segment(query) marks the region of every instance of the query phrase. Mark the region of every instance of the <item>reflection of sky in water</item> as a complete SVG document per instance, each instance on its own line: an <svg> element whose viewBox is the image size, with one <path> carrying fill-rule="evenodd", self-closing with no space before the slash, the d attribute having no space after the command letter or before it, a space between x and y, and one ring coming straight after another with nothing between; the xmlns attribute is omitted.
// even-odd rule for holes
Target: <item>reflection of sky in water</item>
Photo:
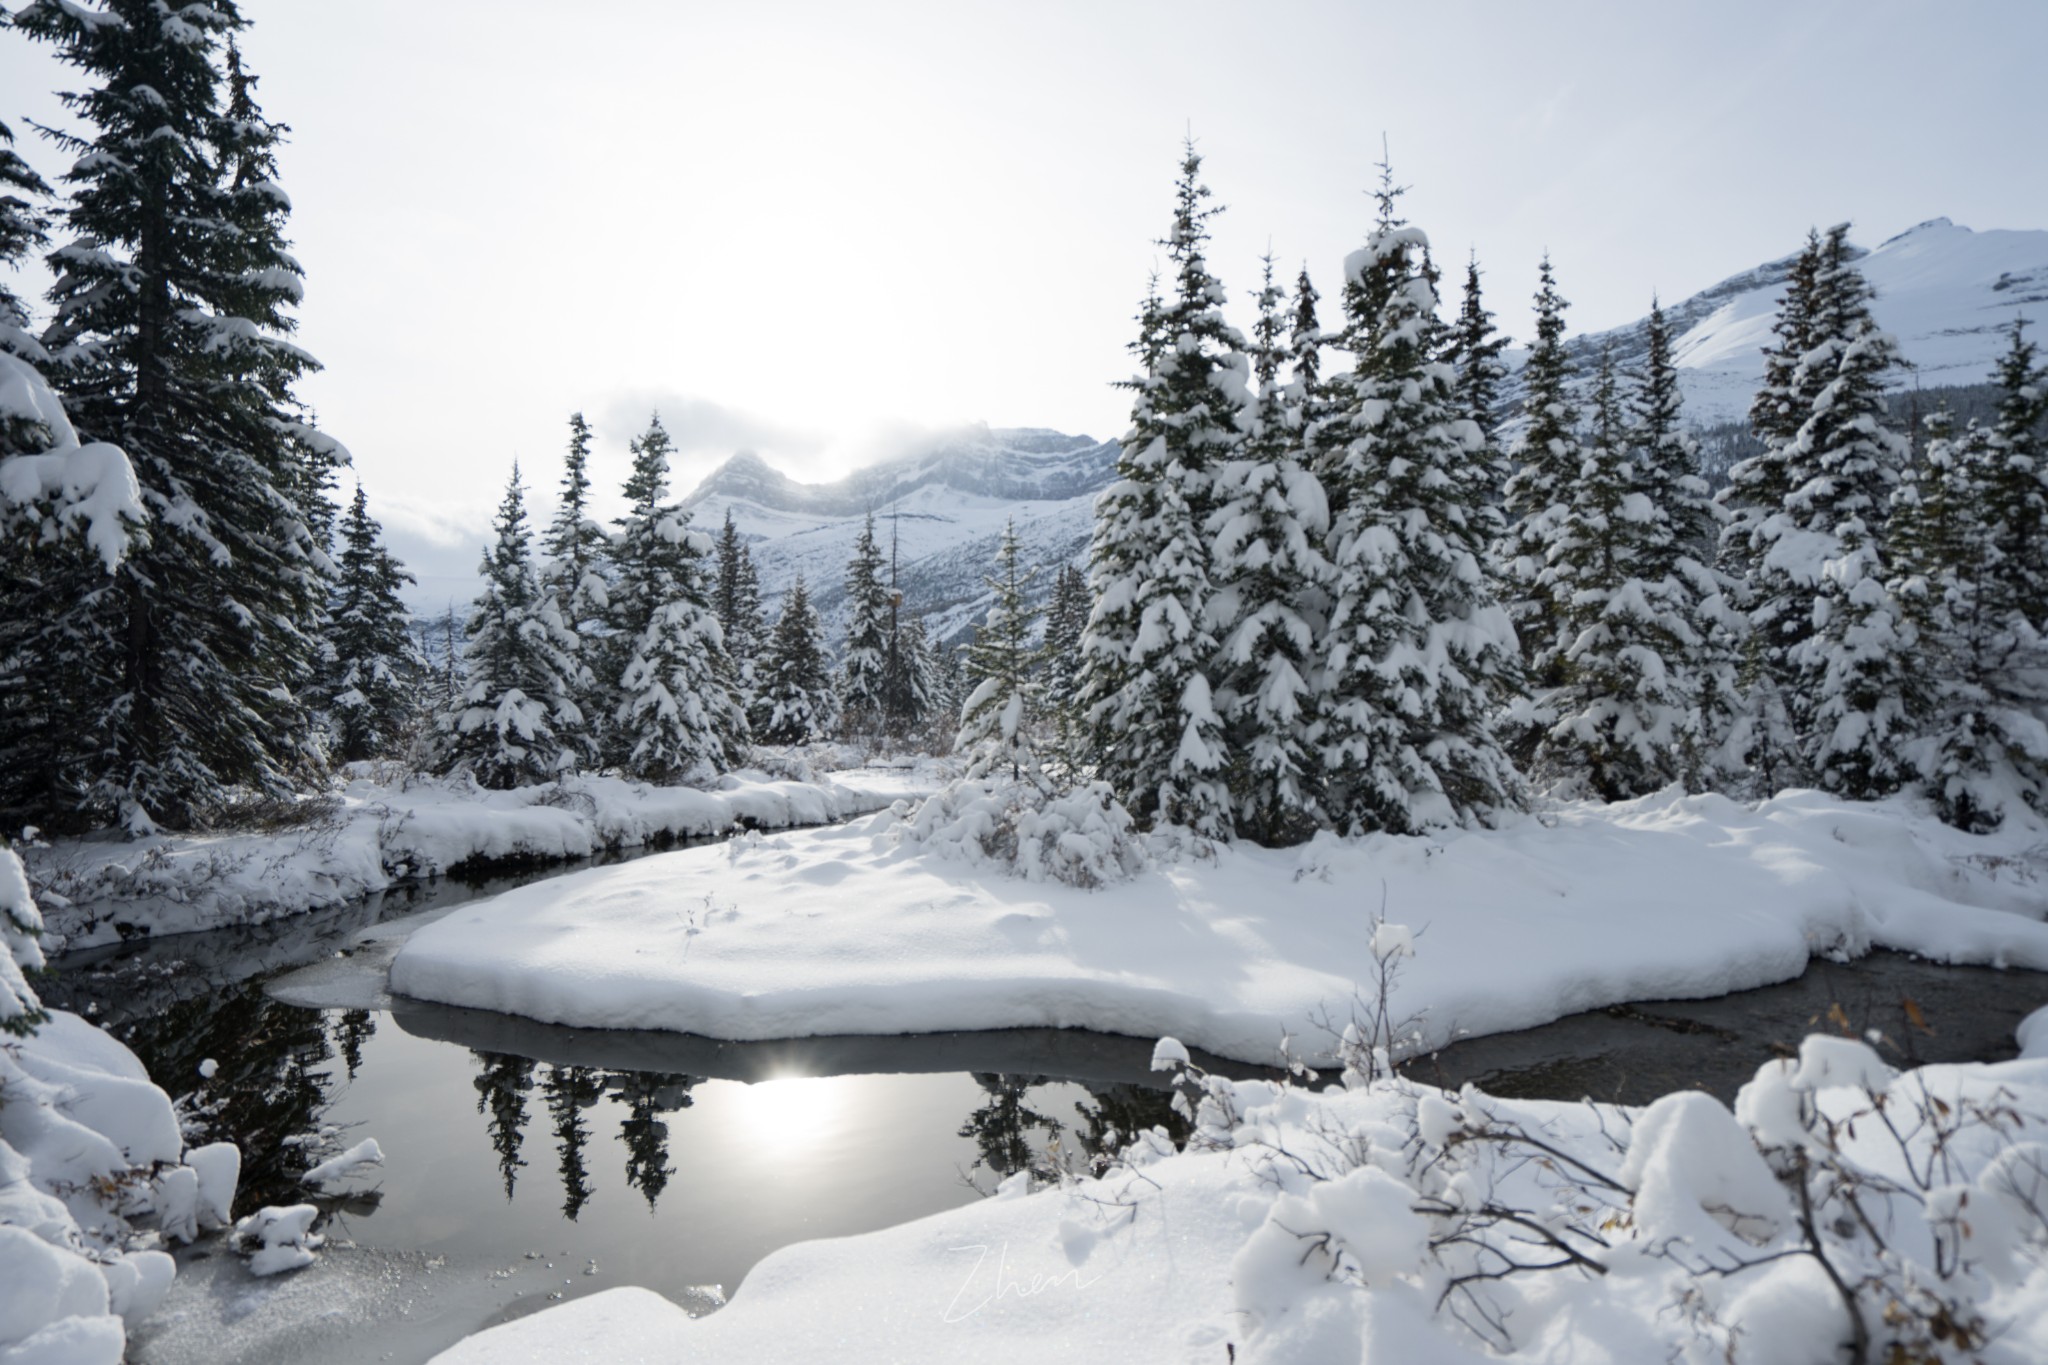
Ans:
<svg viewBox="0 0 2048 1365"><path fill-rule="evenodd" d="M508 1058L492 1065L466 1047L411 1036L381 1016L352 1083L336 1067L337 1095L324 1121L352 1126L347 1137L375 1136L386 1152L382 1206L370 1216L347 1217L333 1231L364 1245L511 1262L534 1250L556 1264L558 1287L571 1295L630 1282L668 1291L714 1282L732 1291L752 1264L782 1244L892 1225L976 1199L967 1181L982 1147L961 1129L990 1099L985 1087L966 1073L773 1077L753 1082L558 1068ZM1032 1085L1025 1093L1026 1112L1079 1125L1075 1106L1091 1098L1078 1084ZM560 1115L572 1109L583 1135L579 1161L589 1193L572 1222L562 1214L568 1182ZM635 1119L659 1126L658 1152L639 1163L640 1183L629 1183ZM1041 1155L1051 1128L1039 1123L1021 1135ZM500 1148L516 1161L507 1198ZM582 1275L590 1258L599 1262L599 1276Z"/></svg>

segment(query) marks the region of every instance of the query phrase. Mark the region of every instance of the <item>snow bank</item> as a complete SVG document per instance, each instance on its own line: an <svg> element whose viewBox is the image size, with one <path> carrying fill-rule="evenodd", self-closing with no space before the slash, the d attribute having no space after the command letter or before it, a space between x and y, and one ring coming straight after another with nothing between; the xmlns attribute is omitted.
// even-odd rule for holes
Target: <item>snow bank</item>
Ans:
<svg viewBox="0 0 2048 1365"><path fill-rule="evenodd" d="M31 1035L0 1040L0 1361L114 1365L123 1358L127 1325L141 1320L161 1301L174 1275L174 1261L158 1247L165 1238L190 1241L200 1229L224 1224L240 1159L231 1146L185 1150L170 1098L150 1082L139 1061L120 1043L76 1016L53 1010ZM153 1214L158 1231L138 1234L129 1220Z"/></svg>
<svg viewBox="0 0 2048 1365"><path fill-rule="evenodd" d="M604 850L714 834L740 823L769 829L823 823L874 810L938 788L948 774L928 764L837 772L803 781L777 780L755 770L728 775L710 790L654 787L613 777L586 776L498 793L455 780L355 778L339 790L334 805L296 829L246 834L64 840L26 852L52 949L86 947L142 933L177 933L251 923L346 902L412 878L438 875L468 863L572 861Z"/></svg>
<svg viewBox="0 0 2048 1365"><path fill-rule="evenodd" d="M467 906L418 931L393 960L390 983L398 994L581 1027L660 1029L739 1039L1049 1026L1179 1038L1224 1056L1268 1063L1285 1031L1301 1053L1327 1055L1376 969L1374 913L1383 905L1416 935L1392 1003L1392 1018L1418 1017L1405 1041L1424 1050L1457 1036L1513 1030L1626 1000L1708 997L1796 977L1812 956L1894 946L1943 960L2048 969L2042 831L2016 827L1992 836L1961 835L1902 801L1857 805L1802 791L1751 809L1717 796L1662 795L1616 806L1576 805L1499 830L1345 841L1325 836L1293 851L1231 846L1167 861L1103 891L987 874L977 862L944 858L905 834L918 820L889 811L835 829L748 838L574 874Z"/></svg>
<svg viewBox="0 0 2048 1365"><path fill-rule="evenodd" d="M1030 1193L1020 1173L992 1199L874 1234L788 1246L758 1263L723 1310L698 1320L642 1290L616 1290L491 1329L438 1356L435 1365L539 1365L564 1360L747 1362L772 1360L1041 1362L1049 1359L1307 1365L1360 1360L1472 1365L1505 1357L1545 1365L1594 1360L1750 1365L1833 1360L1860 1329L1870 1358L2022 1365L2048 1358L2048 1145L2048 1061L1940 1067L1876 1079L1876 1089L1799 1085L1809 1165L1791 1163L1710 1096L1682 1092L1642 1110L1500 1099L1395 1081L1324 1090L1189 1075L1183 1084L1196 1135L1178 1154L1157 1130L1140 1136L1102 1176ZM1879 1098L1903 1136L1874 1118Z"/></svg>
<svg viewBox="0 0 2048 1365"><path fill-rule="evenodd" d="M1092 783L1064 794L998 775L955 781L919 804L897 829L906 845L1035 882L1047 880L1090 889L1130 880L1147 861L1132 819L1105 783Z"/></svg>

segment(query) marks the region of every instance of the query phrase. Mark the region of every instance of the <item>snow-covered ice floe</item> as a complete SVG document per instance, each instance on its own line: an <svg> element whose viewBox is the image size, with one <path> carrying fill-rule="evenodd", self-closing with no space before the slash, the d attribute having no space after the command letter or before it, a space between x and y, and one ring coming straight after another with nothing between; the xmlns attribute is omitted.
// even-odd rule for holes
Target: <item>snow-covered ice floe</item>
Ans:
<svg viewBox="0 0 2048 1365"><path fill-rule="evenodd" d="M726 1308L698 1320L642 1289L617 1289L482 1332L436 1358L436 1365L556 1365L557 1361L834 1362L1078 1360L1313 1365L1341 1362L1666 1361L1689 1365L1796 1365L1855 1358L2032 1365L2048 1354L2048 1059L1931 1067L1896 1075L1859 1039L1809 1037L1797 1058L1767 1062L1729 1108L1702 1092L1675 1092L1642 1109L1502 1099L1384 1079L1316 1090L1317 1082L1229 1081L1186 1068L1179 1044L1163 1045L1158 1060L1178 1076L1195 1135L1179 1153L1159 1130L1138 1134L1106 1171L1033 1191L1021 1171L985 1201L880 1232L786 1247L757 1264Z"/></svg>
<svg viewBox="0 0 2048 1365"><path fill-rule="evenodd" d="M900 807L836 828L739 839L529 885L461 909L417 932L394 959L389 982L398 994L580 1027L671 1030L739 1040L1048 1026L1177 1038L1227 1057L1270 1063L1285 1032L1300 1057L1326 1055L1375 971L1376 912L1415 935L1392 1002L1394 1018L1419 1017L1405 1044L1428 1049L1457 1036L1514 1030L1626 1000L1708 997L1792 978L1817 954L1852 955L1883 946L1946 961L2048 969L2048 872L2039 828L1972 837L1946 828L1903 801L1860 805L1801 791L1752 808L1719 797L1666 794L1618 805L1575 805L1498 830L1344 841L1325 836L1291 851L1230 846L1160 858L1129 880L1096 890L1018 878L937 852L908 835L917 822Z"/></svg>
<svg viewBox="0 0 2048 1365"><path fill-rule="evenodd" d="M199 836L152 835L132 841L113 835L24 850L41 902L50 950L85 947L140 933L166 934L252 923L343 903L405 881L480 862L560 862L587 857L598 851L715 834L740 822L765 829L820 824L868 812L939 787L947 773L929 762L893 767L870 766L815 774L798 762L799 781L750 770L726 776L710 789L661 787L593 774L511 791L484 791L463 780L356 778L338 790L333 808L285 831Z"/></svg>

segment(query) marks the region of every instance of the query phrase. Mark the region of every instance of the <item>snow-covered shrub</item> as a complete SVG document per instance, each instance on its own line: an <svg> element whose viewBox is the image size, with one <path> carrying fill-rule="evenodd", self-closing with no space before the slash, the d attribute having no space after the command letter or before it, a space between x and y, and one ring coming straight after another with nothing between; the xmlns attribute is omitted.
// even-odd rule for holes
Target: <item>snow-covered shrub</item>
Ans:
<svg viewBox="0 0 2048 1365"><path fill-rule="evenodd" d="M1510 1101L1379 1078L1316 1095L1289 1079L1238 1081L1207 1074L1170 1038L1155 1050L1154 1069L1174 1072L1195 1131L1189 1150L1225 1150L1246 1167L1260 1194L1237 1205L1249 1231L1230 1274L1244 1331L1234 1358L1249 1362L1356 1359L1400 1317L1405 1359L1476 1359L1528 1350L1548 1360L1549 1321L1563 1313L1588 1340L1631 1341L1628 1358L1721 1363L1846 1360L1858 1365L2030 1360L2047 1324L2039 1284L2048 1246L2048 1091L2027 1073L1945 1065L1897 1075L1858 1038L1808 1037L1797 1059L1767 1063L1730 1108L1698 1091L1669 1094L1645 1109Z"/></svg>
<svg viewBox="0 0 2048 1365"><path fill-rule="evenodd" d="M898 840L947 857L996 868L1029 881L1055 881L1087 889L1129 880L1147 864L1130 815L1102 782L1059 793L1033 781L990 775L955 781L924 801L897 828Z"/></svg>

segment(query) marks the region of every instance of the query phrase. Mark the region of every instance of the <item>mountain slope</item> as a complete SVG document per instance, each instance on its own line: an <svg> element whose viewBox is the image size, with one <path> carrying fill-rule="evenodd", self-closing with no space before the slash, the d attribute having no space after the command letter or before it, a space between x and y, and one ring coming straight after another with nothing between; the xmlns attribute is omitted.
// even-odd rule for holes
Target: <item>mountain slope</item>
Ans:
<svg viewBox="0 0 2048 1365"><path fill-rule="evenodd" d="M1988 379L2015 316L2048 320L2048 231L1971 230L1940 217L1918 225L1857 256L1858 266L1877 290L1874 313L1881 326L1896 335L1913 370L1899 377L1900 387L1934 387L1978 383ZM1701 424L1743 420L1761 378L1763 348L1772 342L1771 328L1793 256L1784 257L1731 277L1666 309L1678 335L1674 348L1689 420ZM1603 348L1611 346L1617 363L1631 366L1643 357L1647 318L1623 327L1573 338L1567 345L1583 371L1597 365Z"/></svg>
<svg viewBox="0 0 2048 1365"><path fill-rule="evenodd" d="M1053 565L1084 556L1092 522L1094 496L1113 479L1117 445L1044 430L971 428L825 485L798 484L747 451L736 455L715 470L683 501L700 529L715 530L729 513L750 545L770 611L801 572L836 644L844 625L844 573L866 516L872 511L885 555L893 550L907 611L922 615L939 638L955 638L980 621L990 598L981 576L989 570L1006 523L1014 517L1028 563L1043 564L1033 596L1049 596Z"/></svg>

